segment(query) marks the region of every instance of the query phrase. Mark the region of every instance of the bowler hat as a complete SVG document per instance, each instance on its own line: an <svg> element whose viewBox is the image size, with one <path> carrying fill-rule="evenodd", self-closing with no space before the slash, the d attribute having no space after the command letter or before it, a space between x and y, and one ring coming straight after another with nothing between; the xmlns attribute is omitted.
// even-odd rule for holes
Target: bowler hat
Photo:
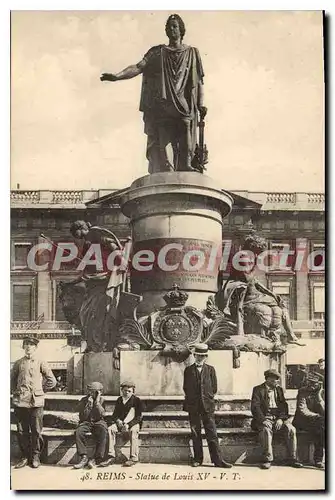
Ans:
<svg viewBox="0 0 335 500"><path fill-rule="evenodd" d="M26 344L38 345L39 341L38 339L32 336L25 336L23 339L23 347Z"/></svg>
<svg viewBox="0 0 335 500"><path fill-rule="evenodd" d="M98 391L102 391L103 389L103 385L99 382L92 382L88 384L87 383L87 388L93 390Z"/></svg>
<svg viewBox="0 0 335 500"><path fill-rule="evenodd" d="M280 373L277 370L273 369L269 369L264 372L264 377L266 378L271 377L275 378L280 379L281 377Z"/></svg>
<svg viewBox="0 0 335 500"><path fill-rule="evenodd" d="M200 355L204 355L204 356L208 355L208 345L203 343L199 343L194 346L194 354Z"/></svg>
<svg viewBox="0 0 335 500"><path fill-rule="evenodd" d="M123 382L120 385L121 389L123 387L127 387L131 388L129 387L135 388L135 384L131 381L129 380L127 380Z"/></svg>

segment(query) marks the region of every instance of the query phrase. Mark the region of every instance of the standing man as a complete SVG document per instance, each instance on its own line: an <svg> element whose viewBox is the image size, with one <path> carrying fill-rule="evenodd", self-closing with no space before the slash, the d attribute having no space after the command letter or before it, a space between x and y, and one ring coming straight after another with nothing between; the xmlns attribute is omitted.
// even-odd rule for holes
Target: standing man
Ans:
<svg viewBox="0 0 335 500"><path fill-rule="evenodd" d="M38 468L40 465L40 455L43 445L42 431L43 425L44 391L50 391L56 386L56 380L47 362L40 360L36 355L36 351L39 340L30 336L26 336L23 341L23 348L25 352L25 356L15 362L13 366L11 377L11 386L13 398L14 413L17 425L17 431L18 441L21 453L21 458L14 468L21 468L27 465L30 460L32 468Z"/></svg>
<svg viewBox="0 0 335 500"><path fill-rule="evenodd" d="M297 460L297 447L296 430L290 422L288 407L283 390L279 385L280 375L278 371L273 369L269 369L264 372L265 382L253 388L251 404L251 410L253 417L251 425L252 429L259 432L259 438L263 451L263 461L261 465L261 469L269 469L273 461L273 456L272 439L274 433L280 432L285 435L289 456L288 464L293 467L298 468L303 467Z"/></svg>
<svg viewBox="0 0 335 500"><path fill-rule="evenodd" d="M293 424L297 429L307 431L313 437L314 447L314 461L317 468L324 468L323 460L325 441L325 408L323 384L323 378L321 374L317 373L309 373L307 377L305 386L300 388L298 392L297 399L296 413L294 417Z"/></svg>
<svg viewBox="0 0 335 500"><path fill-rule="evenodd" d="M195 363L185 368L183 388L185 393L184 411L188 411L194 452L193 467L201 466L203 461L203 451L201 431L201 421L203 422L210 455L212 463L217 467L229 468L233 466L222 459L220 452L214 416L215 403L214 397L217 391L217 381L215 368L205 363L208 353L208 346L205 344L199 344L195 346L194 356Z"/></svg>
<svg viewBox="0 0 335 500"><path fill-rule="evenodd" d="M103 385L99 382L93 382L87 385L87 395L81 399L78 406L79 418L79 425L76 430L75 435L77 451L80 458L79 462L74 465L74 469L79 469L87 467L91 469L98 465L103 461L105 457L108 439L108 433L107 424L104 418L105 413L104 398L102 397ZM95 443L95 454L94 458L89 459L87 453L87 434L91 432Z"/></svg>

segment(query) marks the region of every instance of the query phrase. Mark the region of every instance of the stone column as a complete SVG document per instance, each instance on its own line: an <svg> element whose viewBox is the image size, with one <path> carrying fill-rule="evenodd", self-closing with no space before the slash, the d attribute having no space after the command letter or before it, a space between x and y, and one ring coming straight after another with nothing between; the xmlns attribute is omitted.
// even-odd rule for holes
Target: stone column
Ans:
<svg viewBox="0 0 335 500"><path fill-rule="evenodd" d="M217 290L218 271L221 259L222 237L222 220L231 210L233 201L230 195L222 191L210 177L193 172L170 172L153 174L137 179L123 197L121 204L121 210L130 220L133 242L133 256L141 251L142 265L147 270L139 270L136 264L131 269L131 278L132 292L143 296L143 300L138 309L139 314L149 314L157 307L165 306L163 296L175 283L190 296L187 304L203 309L210 294L214 294ZM191 253L193 257L189 260Z"/></svg>
<svg viewBox="0 0 335 500"><path fill-rule="evenodd" d="M304 252L304 258L302 263L300 269L296 269L296 311L296 320L305 320L309 319L310 314L310 310L309 303L310 302L309 295L308 269L306 264L309 251L308 244L308 240L305 238L296 238L296 251L299 260L299 250Z"/></svg>
<svg viewBox="0 0 335 500"><path fill-rule="evenodd" d="M48 270L44 271L39 271L37 274L37 316L44 314L44 321L52 321L52 294L51 285L50 274ZM47 263L49 253L44 251L39 260L39 264ZM45 240L39 236L38 243L45 243Z"/></svg>

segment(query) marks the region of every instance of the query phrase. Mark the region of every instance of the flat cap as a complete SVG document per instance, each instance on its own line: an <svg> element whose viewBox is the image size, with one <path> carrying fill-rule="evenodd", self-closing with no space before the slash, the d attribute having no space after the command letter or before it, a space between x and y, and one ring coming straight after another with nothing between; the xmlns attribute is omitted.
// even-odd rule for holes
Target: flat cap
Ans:
<svg viewBox="0 0 335 500"><path fill-rule="evenodd" d="M87 383L87 388L92 390L99 391L103 390L103 385L99 382L92 382L88 384Z"/></svg>
<svg viewBox="0 0 335 500"><path fill-rule="evenodd" d="M37 346L39 342L39 339L35 338L36 337L30 336L28 335L23 338L23 345L28 344L36 345Z"/></svg>
<svg viewBox="0 0 335 500"><path fill-rule="evenodd" d="M120 385L120 387L131 387L135 388L135 383L129 380L127 380L123 381Z"/></svg>
<svg viewBox="0 0 335 500"><path fill-rule="evenodd" d="M279 379L281 378L281 376L279 372L275 369L269 369L264 372L264 376L265 378L269 377L273 377Z"/></svg>
<svg viewBox="0 0 335 500"><path fill-rule="evenodd" d="M325 359L324 358L320 358L320 360L319 358L317 362L320 363L325 362Z"/></svg>

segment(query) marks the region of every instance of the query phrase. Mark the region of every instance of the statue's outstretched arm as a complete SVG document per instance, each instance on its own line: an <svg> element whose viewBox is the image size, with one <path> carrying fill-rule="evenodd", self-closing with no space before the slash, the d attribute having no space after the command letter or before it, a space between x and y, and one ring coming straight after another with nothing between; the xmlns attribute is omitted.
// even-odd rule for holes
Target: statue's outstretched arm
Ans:
<svg viewBox="0 0 335 500"><path fill-rule="evenodd" d="M143 60L138 63L134 65L130 65L120 72L116 74L108 73L103 73L100 78L101 81L114 81L130 79L135 77L142 73L144 68L146 64L146 60Z"/></svg>

